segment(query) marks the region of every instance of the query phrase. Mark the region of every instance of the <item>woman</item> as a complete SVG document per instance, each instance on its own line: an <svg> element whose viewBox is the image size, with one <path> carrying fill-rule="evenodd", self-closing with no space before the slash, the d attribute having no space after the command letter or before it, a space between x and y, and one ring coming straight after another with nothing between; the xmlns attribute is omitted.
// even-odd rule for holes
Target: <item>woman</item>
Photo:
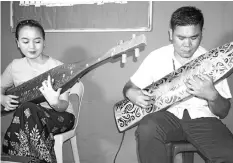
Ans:
<svg viewBox="0 0 233 163"><path fill-rule="evenodd" d="M4 154L33 157L45 162L56 162L56 159L54 149L54 142L53 135L64 132L71 129L74 124L75 118L69 105L68 96L68 91L60 94L61 89L54 91L51 85L53 80L49 75L47 80L43 81L41 89L39 88L46 100L45 102L38 104L28 102L18 105L17 96L4 94L6 89L12 86L17 86L63 63L46 55L43 52L45 45L45 33L43 27L36 20L24 20L19 22L16 28L15 36L17 45L24 57L19 59L14 59L6 68L1 77L1 103L5 108L6 111L15 110L12 121L4 136L3 145L2 150Z"/></svg>

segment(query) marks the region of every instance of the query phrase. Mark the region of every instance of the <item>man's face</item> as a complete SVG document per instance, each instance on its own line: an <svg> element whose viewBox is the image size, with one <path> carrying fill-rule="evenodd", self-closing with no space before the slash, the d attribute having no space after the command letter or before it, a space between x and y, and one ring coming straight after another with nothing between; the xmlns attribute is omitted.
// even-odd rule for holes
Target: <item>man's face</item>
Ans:
<svg viewBox="0 0 233 163"><path fill-rule="evenodd" d="M179 55L182 58L191 58L197 49L200 44L202 37L202 32L200 26L201 25L192 25L190 26L177 26L173 32L170 28L169 32L170 36L170 40L172 41L174 48L175 55Z"/></svg>

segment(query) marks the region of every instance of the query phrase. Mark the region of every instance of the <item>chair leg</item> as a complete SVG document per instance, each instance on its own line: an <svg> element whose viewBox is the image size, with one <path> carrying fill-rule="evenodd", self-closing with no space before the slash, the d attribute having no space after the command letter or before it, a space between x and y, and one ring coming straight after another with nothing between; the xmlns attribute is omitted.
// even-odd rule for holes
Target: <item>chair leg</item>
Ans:
<svg viewBox="0 0 233 163"><path fill-rule="evenodd" d="M182 153L183 157L182 155L183 159L183 163L193 163L194 161L194 153L192 152L186 152Z"/></svg>
<svg viewBox="0 0 233 163"><path fill-rule="evenodd" d="M62 152L63 148L63 140L62 142L61 137L57 137L55 140L55 143L54 148L57 161L57 163L63 163L63 150Z"/></svg>
<svg viewBox="0 0 233 163"><path fill-rule="evenodd" d="M176 154L174 157L173 155L173 159L172 163L185 163L183 159L183 157L182 153L180 153Z"/></svg>
<svg viewBox="0 0 233 163"><path fill-rule="evenodd" d="M71 141L71 145L73 153L74 161L76 163L80 163L79 155L78 151L77 142L76 136L75 136L70 139Z"/></svg>

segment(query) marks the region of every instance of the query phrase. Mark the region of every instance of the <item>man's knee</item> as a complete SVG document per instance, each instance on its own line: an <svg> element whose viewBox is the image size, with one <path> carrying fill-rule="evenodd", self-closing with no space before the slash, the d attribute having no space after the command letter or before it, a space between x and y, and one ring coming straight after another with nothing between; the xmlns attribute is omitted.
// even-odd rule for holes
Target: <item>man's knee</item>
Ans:
<svg viewBox="0 0 233 163"><path fill-rule="evenodd" d="M136 133L136 137L137 137L141 140L148 141L152 139L157 137L158 133L157 133L159 130L159 126L156 122L154 118L153 121L150 116L143 118L140 122L137 129L135 135Z"/></svg>
<svg viewBox="0 0 233 163"><path fill-rule="evenodd" d="M233 163L233 148L231 149L220 149L222 150L218 152L220 153L216 155L211 156L213 157L208 159L210 163Z"/></svg>
<svg viewBox="0 0 233 163"><path fill-rule="evenodd" d="M233 163L233 148L229 150L226 152L225 160L225 163Z"/></svg>

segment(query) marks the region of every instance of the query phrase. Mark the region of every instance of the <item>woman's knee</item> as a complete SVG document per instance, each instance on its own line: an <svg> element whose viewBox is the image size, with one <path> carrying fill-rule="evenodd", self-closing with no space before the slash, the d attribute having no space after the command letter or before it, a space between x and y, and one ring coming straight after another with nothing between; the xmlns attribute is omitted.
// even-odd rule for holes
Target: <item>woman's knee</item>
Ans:
<svg viewBox="0 0 233 163"><path fill-rule="evenodd" d="M31 102L25 102L21 104L17 107L19 108L22 108L35 107L36 104Z"/></svg>
<svg viewBox="0 0 233 163"><path fill-rule="evenodd" d="M30 114L37 114L35 113L39 111L39 106L37 104L30 102L26 102L24 103L23 103L16 109L15 114L19 115L20 114L21 115L23 113L27 113L25 112L29 113L30 111Z"/></svg>

